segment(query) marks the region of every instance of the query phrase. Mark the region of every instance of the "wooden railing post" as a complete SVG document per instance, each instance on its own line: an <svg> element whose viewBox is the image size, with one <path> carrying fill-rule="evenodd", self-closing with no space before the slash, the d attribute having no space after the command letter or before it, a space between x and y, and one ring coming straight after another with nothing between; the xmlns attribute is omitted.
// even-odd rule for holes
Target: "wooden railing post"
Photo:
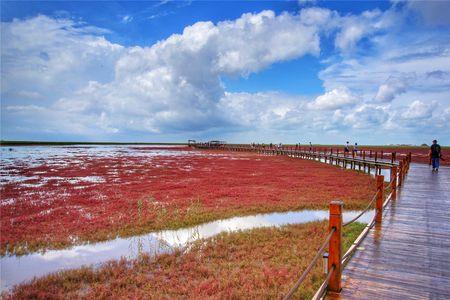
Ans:
<svg viewBox="0 0 450 300"><path fill-rule="evenodd" d="M396 200L397 196L397 166L393 166L391 169L391 174L390 176L392 184L391 183L392 193L392 200Z"/></svg>
<svg viewBox="0 0 450 300"><path fill-rule="evenodd" d="M398 177L398 185L399 187L402 186L403 180L403 161L401 161L399 162Z"/></svg>
<svg viewBox="0 0 450 300"><path fill-rule="evenodd" d="M382 175L378 175L376 176L377 188L376 207L376 222L381 224L382 220L383 205L384 193L384 176Z"/></svg>
<svg viewBox="0 0 450 300"><path fill-rule="evenodd" d="M403 174L403 183L404 181L404 180L408 171L408 162L406 156L403 160L404 171Z"/></svg>
<svg viewBox="0 0 450 300"><path fill-rule="evenodd" d="M332 293L339 293L341 290L341 283L342 267L341 263L342 259L342 221L343 201L331 201L329 208L330 217L329 215L329 232L334 231L330 240L329 245L328 272L333 272L330 278L328 285L328 291Z"/></svg>

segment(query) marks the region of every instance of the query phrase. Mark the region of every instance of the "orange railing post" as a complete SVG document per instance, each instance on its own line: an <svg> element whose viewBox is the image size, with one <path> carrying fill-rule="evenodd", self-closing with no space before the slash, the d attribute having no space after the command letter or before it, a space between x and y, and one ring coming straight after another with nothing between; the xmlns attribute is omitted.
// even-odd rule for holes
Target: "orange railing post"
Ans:
<svg viewBox="0 0 450 300"><path fill-rule="evenodd" d="M391 170L391 179L392 185L391 183L392 193L392 200L396 200L397 196L397 166L393 166Z"/></svg>
<svg viewBox="0 0 450 300"><path fill-rule="evenodd" d="M376 222L381 224L382 220L383 205L384 193L384 176L382 175L378 175L376 176L377 188L376 207Z"/></svg>
<svg viewBox="0 0 450 300"><path fill-rule="evenodd" d="M343 201L332 201L329 206L329 232L334 231L330 240L329 245L328 272L333 272L330 278L328 285L328 291L332 293L339 293L341 290L341 283L342 267L341 263L342 259L342 221Z"/></svg>
<svg viewBox="0 0 450 300"><path fill-rule="evenodd" d="M399 161L398 178L398 185L399 187L402 186L403 180L403 161Z"/></svg>

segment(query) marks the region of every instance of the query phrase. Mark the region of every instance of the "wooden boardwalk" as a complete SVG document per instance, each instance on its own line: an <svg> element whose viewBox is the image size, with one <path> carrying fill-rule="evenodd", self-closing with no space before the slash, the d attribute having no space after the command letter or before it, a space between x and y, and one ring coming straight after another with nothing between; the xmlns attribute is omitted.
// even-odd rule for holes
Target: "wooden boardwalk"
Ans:
<svg viewBox="0 0 450 300"><path fill-rule="evenodd" d="M343 271L342 291L339 296L328 295L328 299L450 299L450 168L442 166L438 173L432 172L428 165L418 164L411 164L410 170L395 202L391 202L384 211L382 224L373 227Z"/></svg>

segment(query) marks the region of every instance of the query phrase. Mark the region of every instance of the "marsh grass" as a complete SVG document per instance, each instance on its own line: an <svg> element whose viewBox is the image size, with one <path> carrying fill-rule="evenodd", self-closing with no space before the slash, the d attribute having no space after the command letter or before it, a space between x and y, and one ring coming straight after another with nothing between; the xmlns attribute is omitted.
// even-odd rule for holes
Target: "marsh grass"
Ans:
<svg viewBox="0 0 450 300"><path fill-rule="evenodd" d="M71 246L104 241L120 237L125 238L160 230L176 229L227 218L264 213L295 211L306 209L328 209L330 200L341 199L348 210L364 208L375 191L375 181L370 177L351 170L343 170L322 163L285 157L266 157L250 154L228 154L212 160L208 153L203 156L180 156L175 163L165 156L157 157L153 167L127 157L117 157L89 162L89 172L94 171L105 178L105 183L90 185L78 190L68 183L64 186L48 184L37 190L31 187L9 186L3 197L17 199L15 204L1 207L2 219L0 255L22 255L34 252L65 248ZM51 176L67 177L87 171L72 167L63 168ZM117 182L108 168L104 168L104 164L120 166L118 173L128 174ZM53 201L61 193L67 193L71 196L65 201ZM51 165L39 168L49 176ZM171 168L165 169L154 167L166 164ZM31 199L23 197L29 193L36 195ZM188 171L183 170L188 166L194 167ZM37 170L28 170L30 175ZM50 201L51 205L45 205L46 201ZM97 200L101 196L102 202Z"/></svg>
<svg viewBox="0 0 450 300"><path fill-rule="evenodd" d="M192 299L217 298L249 299L262 298L266 299L281 298L286 293L309 263L326 236L327 222L313 222L306 224L267 228L221 234L212 238L196 241L187 249L154 257L145 254L134 260L123 260L109 262L96 269L86 267L74 270L64 271L40 278L14 288L11 294L3 294L3 298L26 299L50 299L57 298L74 299L111 298ZM320 260L295 295L296 299L306 299L311 297L323 281L322 263ZM362 224L355 223L344 229L344 251L348 248L363 228Z"/></svg>

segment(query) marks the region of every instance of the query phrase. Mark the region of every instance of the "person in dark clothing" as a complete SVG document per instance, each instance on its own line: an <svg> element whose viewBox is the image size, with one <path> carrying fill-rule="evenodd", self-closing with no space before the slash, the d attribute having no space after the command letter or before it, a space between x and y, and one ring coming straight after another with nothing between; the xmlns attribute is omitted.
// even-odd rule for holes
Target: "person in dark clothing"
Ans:
<svg viewBox="0 0 450 300"><path fill-rule="evenodd" d="M441 153L441 147L438 143L437 145L437 140L433 140L432 144L430 148L430 156L432 163L433 171L438 171L440 162L439 160L440 160L442 154Z"/></svg>

